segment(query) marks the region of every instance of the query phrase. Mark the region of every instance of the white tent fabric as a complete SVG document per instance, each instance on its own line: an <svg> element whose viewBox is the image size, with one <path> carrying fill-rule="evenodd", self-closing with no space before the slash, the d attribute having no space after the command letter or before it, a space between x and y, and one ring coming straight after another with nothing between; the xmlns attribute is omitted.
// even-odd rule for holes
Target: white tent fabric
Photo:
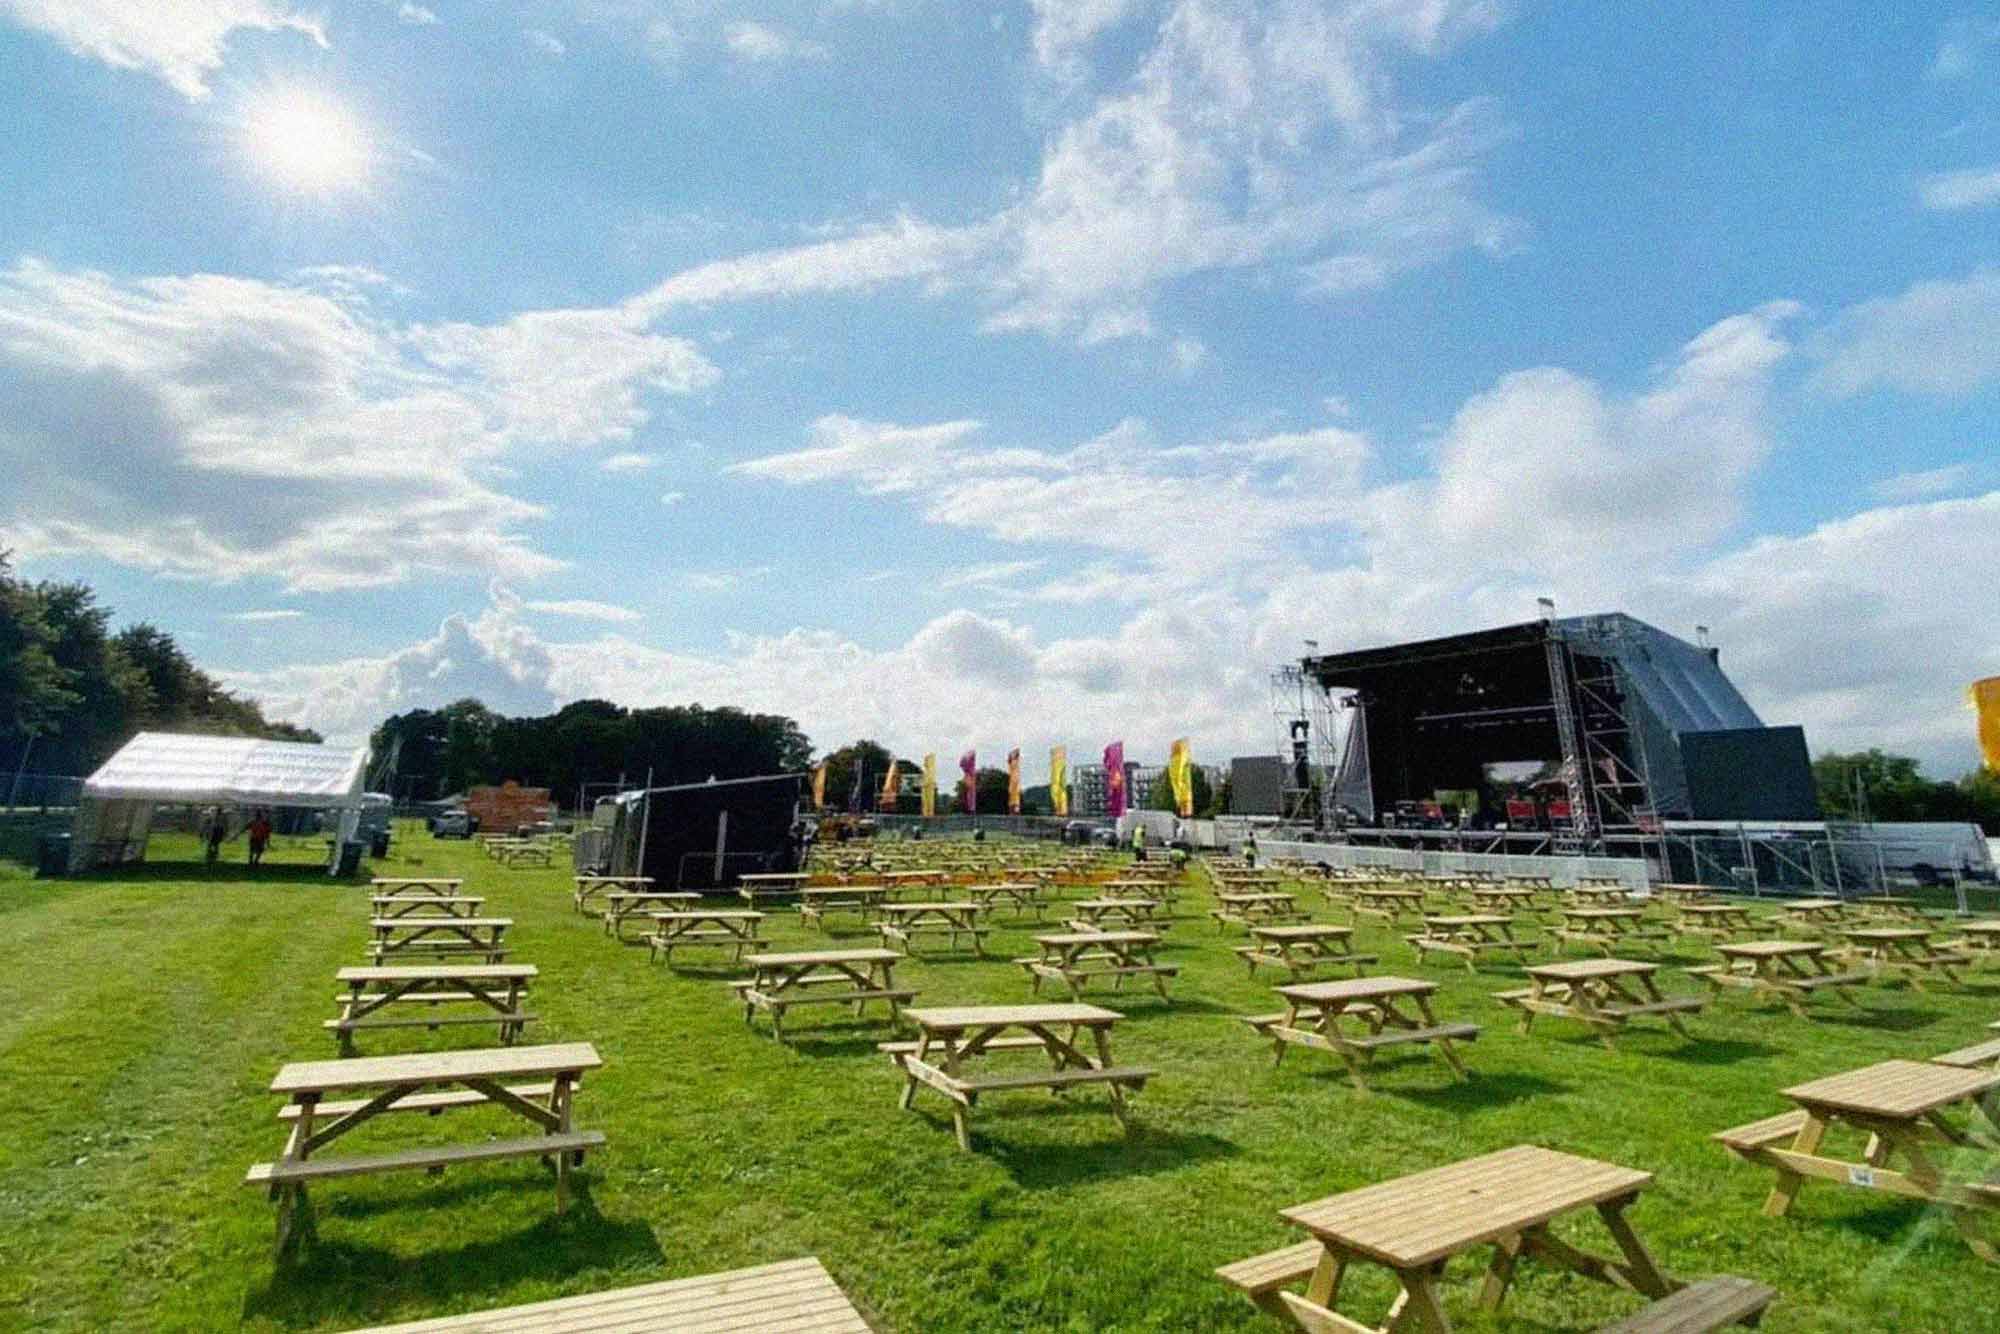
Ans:
<svg viewBox="0 0 2000 1334"><path fill-rule="evenodd" d="M336 808L359 808L365 774L367 749L228 737L141 732L86 781L84 798L158 802Z"/></svg>

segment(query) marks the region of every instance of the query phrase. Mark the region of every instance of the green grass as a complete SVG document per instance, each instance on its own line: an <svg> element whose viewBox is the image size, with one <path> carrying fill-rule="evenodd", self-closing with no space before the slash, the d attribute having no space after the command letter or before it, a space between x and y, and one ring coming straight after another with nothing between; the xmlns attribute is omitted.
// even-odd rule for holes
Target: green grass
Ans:
<svg viewBox="0 0 2000 1334"><path fill-rule="evenodd" d="M1978 981L1964 992L1864 989L1865 1016L1821 1002L1808 1022L1732 999L1691 1021L1701 1040L1686 1045L1655 1023L1632 1029L1612 1054L1559 1020L1523 1039L1488 993L1513 985L1513 970L1418 964L1387 931L1365 926L1357 941L1394 971L1440 980L1439 1015L1485 1024L1462 1086L1426 1053L1383 1061L1371 1095L1356 1095L1331 1058L1295 1050L1280 1069L1232 1015L1273 1008L1269 977L1253 982L1205 916L1206 891L1186 894L1164 958L1182 966L1171 1007L1142 995L1094 997L1130 1015L1114 1037L1117 1059L1162 1071L1135 1103L1133 1137L1121 1137L1098 1092L993 1096L974 1113L975 1154L959 1153L937 1096L898 1112L899 1079L872 1047L880 1029L796 1012L793 1048L747 1031L716 970L668 972L571 911L566 871L498 869L474 849L404 828L384 870L465 875L491 911L513 917L516 958L541 967L530 1041L591 1040L606 1060L578 1094L578 1124L607 1132L569 1216L556 1220L548 1175L530 1162L334 1182L315 1187L318 1236L282 1267L271 1260L272 1206L240 1178L282 1145L268 1080L284 1061L331 1057L332 971L362 956L366 893L313 874L314 841L279 840L278 863L251 880L240 866L154 865L135 877L46 882L0 877L0 1327L33 1329L328 1328L445 1314L815 1254L883 1330L1278 1330L1209 1274L1216 1265L1297 1239L1275 1218L1278 1207L1527 1140L1650 1169L1657 1178L1630 1216L1670 1272L1754 1275L1782 1290L1766 1330L1995 1330L1994 1276L1922 1205L1815 1183L1782 1221L1759 1215L1770 1174L1733 1161L1707 1135L1783 1109L1779 1086L1891 1056L1925 1056L1982 1038L2000 988ZM1476 1311L1473 1278L1484 1257L1453 1268L1446 1303L1464 1330L1585 1330L1638 1304L1610 1288L1529 1265L1498 1318ZM1029 986L1007 957L1029 951L1029 930L1002 916L987 960L911 961L897 973L928 1004L1025 1001ZM370 1053L492 1039L449 1030L369 1036ZM375 1122L366 1148L434 1135L439 1122L411 1116ZM1390 1285L1363 1273L1342 1306L1378 1315ZM773 919L779 944L819 945L788 915ZM194 856L192 840L161 839L153 854ZM454 1113L517 1134L500 1112ZM1602 1248L1594 1221L1564 1231Z"/></svg>

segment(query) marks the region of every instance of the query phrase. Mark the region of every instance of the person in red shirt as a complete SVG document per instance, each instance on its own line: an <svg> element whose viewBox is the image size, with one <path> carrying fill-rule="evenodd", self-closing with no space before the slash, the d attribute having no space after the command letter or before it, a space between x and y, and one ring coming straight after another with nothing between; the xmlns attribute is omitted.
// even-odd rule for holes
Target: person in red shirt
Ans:
<svg viewBox="0 0 2000 1334"><path fill-rule="evenodd" d="M272 826L265 811L259 810L253 816L246 828L248 847L249 866L255 867L260 864L272 833Z"/></svg>

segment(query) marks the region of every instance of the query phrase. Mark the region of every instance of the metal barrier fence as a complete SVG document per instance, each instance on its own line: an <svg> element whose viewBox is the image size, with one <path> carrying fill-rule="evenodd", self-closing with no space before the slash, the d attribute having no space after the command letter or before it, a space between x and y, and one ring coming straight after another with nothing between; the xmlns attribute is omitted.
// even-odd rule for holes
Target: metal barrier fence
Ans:
<svg viewBox="0 0 2000 1334"><path fill-rule="evenodd" d="M78 802L85 779L78 776L35 773L9 774L0 777L0 809L48 811L73 809Z"/></svg>

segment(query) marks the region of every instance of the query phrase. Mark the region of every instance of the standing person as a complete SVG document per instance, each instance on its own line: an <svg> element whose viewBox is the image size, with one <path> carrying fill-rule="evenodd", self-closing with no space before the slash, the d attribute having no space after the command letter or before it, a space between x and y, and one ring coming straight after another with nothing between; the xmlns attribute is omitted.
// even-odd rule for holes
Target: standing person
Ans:
<svg viewBox="0 0 2000 1334"><path fill-rule="evenodd" d="M1146 859L1144 825L1140 823L1135 823L1132 832L1132 848L1135 860L1143 863Z"/></svg>
<svg viewBox="0 0 2000 1334"><path fill-rule="evenodd" d="M1246 867L1255 868L1257 855L1257 848L1254 830L1247 835L1244 851L1244 855Z"/></svg>
<svg viewBox="0 0 2000 1334"><path fill-rule="evenodd" d="M206 863L211 866L217 863L226 831L226 822L220 807L215 807L211 809L204 834L206 843Z"/></svg>
<svg viewBox="0 0 2000 1334"><path fill-rule="evenodd" d="M259 809L253 816L246 828L248 840L248 857L249 865L254 868L260 865L272 833L272 825L265 810Z"/></svg>

